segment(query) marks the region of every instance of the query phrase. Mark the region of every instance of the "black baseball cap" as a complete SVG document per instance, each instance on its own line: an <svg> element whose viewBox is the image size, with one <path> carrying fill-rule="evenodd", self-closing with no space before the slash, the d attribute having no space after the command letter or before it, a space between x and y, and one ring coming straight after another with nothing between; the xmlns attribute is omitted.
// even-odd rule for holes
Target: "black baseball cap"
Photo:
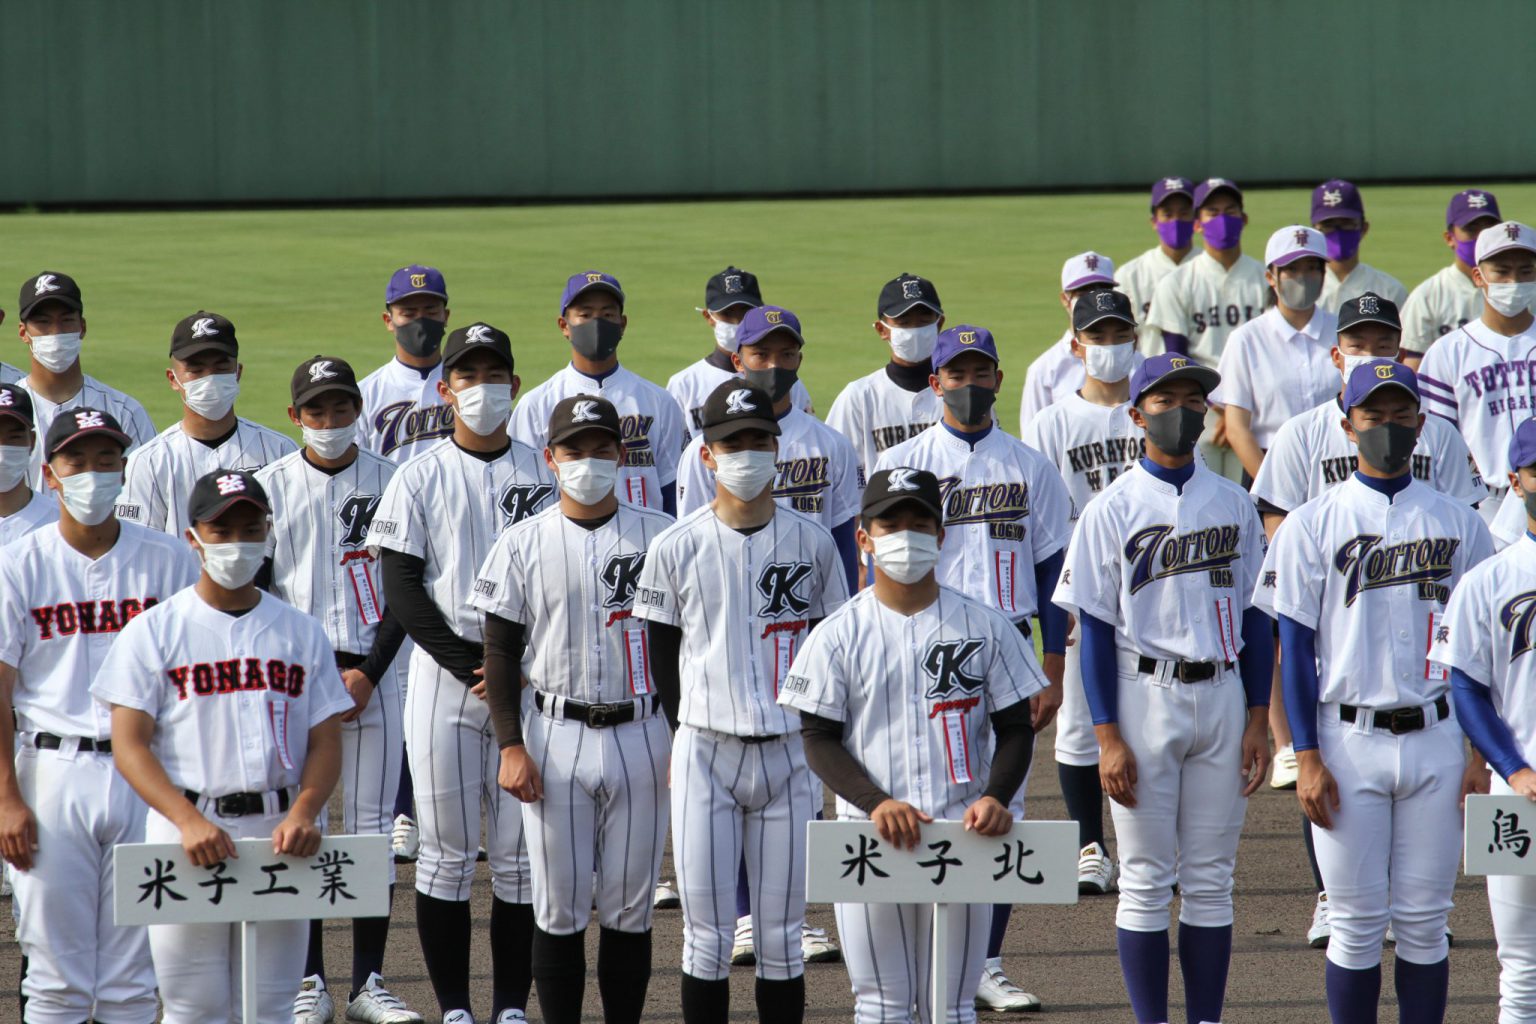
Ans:
<svg viewBox="0 0 1536 1024"><path fill-rule="evenodd" d="M298 408L318 396L329 391L339 391L347 393L361 402L362 398L353 369L346 361L336 357L317 355L299 364L292 377L290 389L293 407Z"/></svg>
<svg viewBox="0 0 1536 1024"><path fill-rule="evenodd" d="M118 442L125 451L133 444L132 439L121 427L120 423L109 412L89 407L77 407L58 413L46 433L44 445L44 458L49 461L60 449L81 438L96 435L105 435Z"/></svg>
<svg viewBox="0 0 1536 1024"><path fill-rule="evenodd" d="M547 443L549 447L589 430L599 430L610 434L622 444L623 436L619 416L614 405L606 399L591 395L575 395L561 401L553 408L548 424Z"/></svg>
<svg viewBox="0 0 1536 1024"><path fill-rule="evenodd" d="M1342 332L1361 323L1378 323L1400 332L1402 328L1399 310L1396 304L1390 300L1371 292L1367 292L1342 304L1339 310L1337 328L1338 332Z"/></svg>
<svg viewBox="0 0 1536 1024"><path fill-rule="evenodd" d="M35 415L32 400L28 391L15 384L0 385L0 416L9 416L22 421L28 429L35 429Z"/></svg>
<svg viewBox="0 0 1536 1024"><path fill-rule="evenodd" d="M170 356L175 359L185 360L204 351L218 351L228 355L238 357L238 343L233 322L218 314L200 310L180 321L173 330L170 348Z"/></svg>
<svg viewBox="0 0 1536 1024"><path fill-rule="evenodd" d="M929 280L907 273L903 273L894 279L886 283L881 291L878 303L878 315L892 318L900 316L916 305L925 305L942 316L943 312L935 286Z"/></svg>
<svg viewBox="0 0 1536 1024"><path fill-rule="evenodd" d="M248 502L268 514L272 512L269 498L254 474L243 470L217 469L198 479L191 492L188 502L188 516L191 523L209 522L217 519L233 506L241 502Z"/></svg>
<svg viewBox="0 0 1536 1024"><path fill-rule="evenodd" d="M738 378L733 378L721 383L706 399L700 413L703 438L708 443L724 439L746 430L760 430L774 436L781 435L781 429L772 411L773 404L767 393Z"/></svg>
<svg viewBox="0 0 1536 1024"><path fill-rule="evenodd" d="M1106 319L1117 319L1135 328L1136 321L1130 300L1124 293L1111 290L1098 290L1078 297L1073 306L1072 327L1074 331L1082 331Z"/></svg>
<svg viewBox="0 0 1536 1024"><path fill-rule="evenodd" d="M59 301L75 312L83 311L83 302L79 286L73 278L60 272L44 271L25 281L21 287L18 303L20 319L24 321L35 308L45 302Z"/></svg>
<svg viewBox="0 0 1536 1024"><path fill-rule="evenodd" d="M915 502L943 523L943 504L940 486L936 475L927 470L904 467L898 467L874 473L863 492L860 513L861 517L874 517L904 502Z"/></svg>
<svg viewBox="0 0 1536 1024"><path fill-rule="evenodd" d="M719 311L738 305L756 307L764 304L756 275L733 266L729 266L708 280L705 290L704 308L710 311Z"/></svg>
<svg viewBox="0 0 1536 1024"><path fill-rule="evenodd" d="M474 351L489 350L505 361L509 369L513 368L514 362L509 335L504 332L484 322L475 322L450 333L444 347L443 366L445 371L466 355Z"/></svg>

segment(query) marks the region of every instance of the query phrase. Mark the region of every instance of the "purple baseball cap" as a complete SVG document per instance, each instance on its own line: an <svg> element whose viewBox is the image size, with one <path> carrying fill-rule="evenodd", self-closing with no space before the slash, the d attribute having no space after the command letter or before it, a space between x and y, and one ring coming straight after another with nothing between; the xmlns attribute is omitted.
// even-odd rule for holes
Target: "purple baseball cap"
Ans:
<svg viewBox="0 0 1536 1024"><path fill-rule="evenodd" d="M1182 194L1193 199L1193 184L1188 178L1174 176L1162 178L1153 183L1150 192L1150 208L1154 210L1160 204L1170 196Z"/></svg>
<svg viewBox="0 0 1536 1024"><path fill-rule="evenodd" d="M1364 220L1363 201L1356 186L1341 179L1330 179L1315 188L1312 193L1311 206L1311 223L1315 225L1334 218Z"/></svg>
<svg viewBox="0 0 1536 1024"><path fill-rule="evenodd" d="M1214 370L1204 366L1185 356L1169 353L1164 353L1146 359L1131 375L1129 397L1131 405L1137 405L1142 394L1163 384L1178 380L1194 380L1208 396L1220 384L1220 375Z"/></svg>
<svg viewBox="0 0 1536 1024"><path fill-rule="evenodd" d="M932 359L933 368L937 370L965 352L978 352L992 360L997 365L1000 361L993 335L988 329L968 324L961 324L943 331L938 337Z"/></svg>
<svg viewBox="0 0 1536 1024"><path fill-rule="evenodd" d="M1469 223L1482 218L1491 217L1496 221L1501 221L1502 217L1496 197L1490 192L1473 189L1457 192L1449 202L1446 213L1446 226L1464 227Z"/></svg>
<svg viewBox="0 0 1536 1024"><path fill-rule="evenodd" d="M578 295L590 289L601 289L609 291L617 297L622 308L625 301L625 295L617 279L609 274L597 271L585 271L572 275L567 281L561 298L560 315L564 316L565 312Z"/></svg>
<svg viewBox="0 0 1536 1024"><path fill-rule="evenodd" d="M1416 401L1420 401L1420 393L1416 373L1403 363L1388 359L1377 359L1356 367L1347 380L1344 393L1344 408L1346 412L1361 404L1377 391L1387 387L1397 387L1408 392Z"/></svg>
<svg viewBox="0 0 1536 1024"><path fill-rule="evenodd" d="M422 265L410 265L399 269L392 274L386 289L385 299L386 305L392 304L410 295L417 294L433 295L441 298L446 302L448 298L444 277L438 269Z"/></svg>
<svg viewBox="0 0 1536 1024"><path fill-rule="evenodd" d="M1519 423L1514 432L1509 445L1508 454L1510 466L1517 470L1536 464L1536 417L1526 419Z"/></svg>
<svg viewBox="0 0 1536 1024"><path fill-rule="evenodd" d="M1243 193L1236 183L1228 179L1222 178L1207 178L1195 187L1192 200L1194 207L1198 210L1213 193L1222 190L1232 192L1241 204L1243 200Z"/></svg>
<svg viewBox="0 0 1536 1024"><path fill-rule="evenodd" d="M803 346L805 342L800 322L794 313L779 306L765 305L750 309L737 326L736 340L738 348L757 344L774 331L787 331Z"/></svg>

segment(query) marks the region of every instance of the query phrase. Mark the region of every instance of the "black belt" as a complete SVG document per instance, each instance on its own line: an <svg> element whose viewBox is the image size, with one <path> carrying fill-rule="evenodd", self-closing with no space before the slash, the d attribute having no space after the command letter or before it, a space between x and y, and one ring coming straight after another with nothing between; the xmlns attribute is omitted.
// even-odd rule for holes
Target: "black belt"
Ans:
<svg viewBox="0 0 1536 1024"><path fill-rule="evenodd" d="M1232 662L1191 662L1187 661L1165 662L1143 655L1138 660L1138 671L1143 674L1154 675L1158 673L1160 664L1169 664L1173 666L1172 677L1181 682L1188 683L1207 681L1215 677L1220 670L1232 668Z"/></svg>
<svg viewBox="0 0 1536 1024"><path fill-rule="evenodd" d="M594 728L603 728L636 721L638 713L638 707L646 698L636 700L611 703L585 703L564 698L561 708L561 718L578 721ZM535 705L541 711L545 710L546 697L553 701L553 695L547 695L541 691L535 691Z"/></svg>
<svg viewBox="0 0 1536 1024"><path fill-rule="evenodd" d="M1394 735L1425 729L1429 723L1423 706L1417 706L1378 710L1342 704L1338 707L1340 720L1346 723L1355 723L1361 714L1372 713L1372 724L1375 729L1389 731ZM1439 721L1449 717L1450 707L1447 697L1442 694L1433 704Z"/></svg>
<svg viewBox="0 0 1536 1024"><path fill-rule="evenodd" d="M87 752L111 753L112 748L110 739L96 740L88 738L79 738L78 743L78 750ZM36 748L46 750L59 750L65 741L62 737L49 733L37 733L34 738L34 744Z"/></svg>
<svg viewBox="0 0 1536 1024"><path fill-rule="evenodd" d="M784 734L775 734L771 735L752 735L736 736L735 738L744 744L749 745L756 745L774 742L784 739Z"/></svg>
<svg viewBox="0 0 1536 1024"><path fill-rule="evenodd" d="M238 817L254 815L266 815L265 793L247 792L228 794L217 797L207 797L189 789L184 791L185 797L195 805L200 805L204 799L210 800L215 811L221 817ZM288 789L277 790L277 808L279 813L286 812L291 804Z"/></svg>

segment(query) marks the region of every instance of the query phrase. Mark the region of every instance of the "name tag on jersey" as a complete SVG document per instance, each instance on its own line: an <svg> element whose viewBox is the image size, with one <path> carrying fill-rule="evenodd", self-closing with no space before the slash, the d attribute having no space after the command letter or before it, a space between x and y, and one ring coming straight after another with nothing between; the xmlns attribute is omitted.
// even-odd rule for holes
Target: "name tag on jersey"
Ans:
<svg viewBox="0 0 1536 1024"><path fill-rule="evenodd" d="M1429 619L1429 626L1426 645L1426 660L1425 679L1432 681L1446 681L1449 677L1449 670L1444 666L1428 659L1429 650L1433 647L1437 634L1441 628L1444 616L1443 612L1431 612Z"/></svg>
<svg viewBox="0 0 1536 1024"><path fill-rule="evenodd" d="M972 782L972 773L968 738L965 729L964 711L953 711L944 713L943 718L949 767L952 781L957 784L966 784Z"/></svg>
<svg viewBox="0 0 1536 1024"><path fill-rule="evenodd" d="M790 667L797 649L797 636L791 635L777 634L774 639L774 694L777 699L782 683L787 680L790 674Z"/></svg>
<svg viewBox="0 0 1536 1024"><path fill-rule="evenodd" d="M1007 615L1017 612L1016 568L1017 562L1017 552L994 552L996 589L999 609Z"/></svg>
<svg viewBox="0 0 1536 1024"><path fill-rule="evenodd" d="M654 691L649 668L646 632L642 624L636 623L634 628L624 628L624 635L626 658L626 671L632 693L638 696L648 695Z"/></svg>
<svg viewBox="0 0 1536 1024"><path fill-rule="evenodd" d="M271 700L267 705L274 747L280 762L285 770L294 771L296 767L289 750L289 705L286 699Z"/></svg>
<svg viewBox="0 0 1536 1024"><path fill-rule="evenodd" d="M370 567L371 557L362 552L356 552L344 557L349 574L360 618L365 625L374 625L382 621L382 614Z"/></svg>

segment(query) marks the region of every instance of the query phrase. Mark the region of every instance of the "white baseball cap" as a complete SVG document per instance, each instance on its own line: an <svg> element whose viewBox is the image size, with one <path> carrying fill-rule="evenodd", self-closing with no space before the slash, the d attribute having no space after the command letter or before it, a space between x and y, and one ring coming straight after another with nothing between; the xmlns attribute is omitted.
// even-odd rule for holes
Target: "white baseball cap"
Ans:
<svg viewBox="0 0 1536 1024"><path fill-rule="evenodd" d="M1267 241L1264 260L1265 266L1284 266L1302 258L1315 258L1327 261L1327 250L1324 235L1313 228L1301 225L1291 225L1275 231Z"/></svg>
<svg viewBox="0 0 1536 1024"><path fill-rule="evenodd" d="M1478 236L1475 249L1475 260L1480 263L1498 253L1511 249L1521 249L1536 252L1536 232L1531 227L1519 222L1506 221L1484 229Z"/></svg>
<svg viewBox="0 0 1536 1024"><path fill-rule="evenodd" d="M1061 277L1061 289L1065 292L1095 284L1103 284L1114 285L1114 263L1110 258L1097 252L1089 251L1071 257L1064 262Z"/></svg>

